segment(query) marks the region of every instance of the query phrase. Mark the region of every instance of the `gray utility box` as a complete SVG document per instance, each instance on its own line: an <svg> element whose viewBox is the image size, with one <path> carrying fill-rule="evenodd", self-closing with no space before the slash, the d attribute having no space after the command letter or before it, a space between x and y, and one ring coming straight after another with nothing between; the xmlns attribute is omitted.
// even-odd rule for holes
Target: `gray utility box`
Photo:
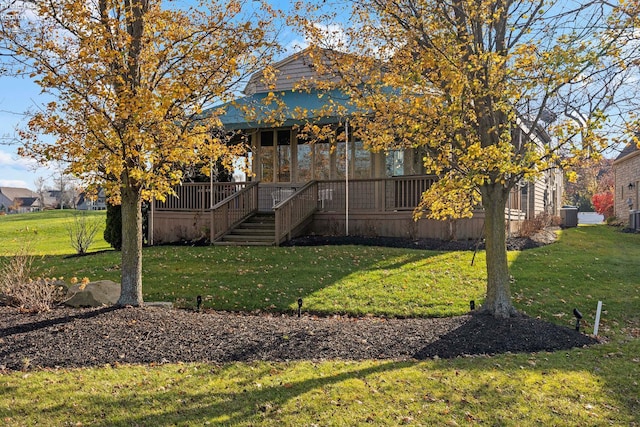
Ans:
<svg viewBox="0 0 640 427"><path fill-rule="evenodd" d="M560 210L561 223L562 227L578 227L578 208L574 206L563 206Z"/></svg>
<svg viewBox="0 0 640 427"><path fill-rule="evenodd" d="M640 210L631 210L629 216L629 228L632 229L636 230L640 229Z"/></svg>

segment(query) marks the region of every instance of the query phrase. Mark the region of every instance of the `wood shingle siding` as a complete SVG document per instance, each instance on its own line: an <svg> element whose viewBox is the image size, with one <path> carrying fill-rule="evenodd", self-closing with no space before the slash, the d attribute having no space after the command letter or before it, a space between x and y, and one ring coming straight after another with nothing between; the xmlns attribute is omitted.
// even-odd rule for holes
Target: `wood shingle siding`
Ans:
<svg viewBox="0 0 640 427"><path fill-rule="evenodd" d="M271 84L265 84L263 74L259 73L254 74L249 81L245 89L245 94L249 95L257 93L265 93L273 91L287 91L294 90L302 81L316 81L320 78L313 65L313 61L309 57L307 49L303 51L275 64L273 68L277 70L277 75L274 88ZM328 79L324 75L321 79Z"/></svg>

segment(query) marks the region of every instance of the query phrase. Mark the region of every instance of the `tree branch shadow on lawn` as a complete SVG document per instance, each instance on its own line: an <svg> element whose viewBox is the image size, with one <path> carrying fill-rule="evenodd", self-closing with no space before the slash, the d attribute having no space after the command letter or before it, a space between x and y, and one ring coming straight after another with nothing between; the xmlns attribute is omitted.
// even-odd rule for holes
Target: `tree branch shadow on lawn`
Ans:
<svg viewBox="0 0 640 427"><path fill-rule="evenodd" d="M95 406L110 408L118 408L128 417L117 420L110 419L95 425L110 426L153 425L159 426L192 423L209 419L227 425L245 424L251 421L257 421L254 417L269 417L269 413L275 413L285 403L313 390L320 390L324 387L352 379L361 378L405 368L414 364L413 362L386 362L369 367L341 373L331 376L317 377L291 383L257 387L251 381L247 381L247 387L239 392L227 392L223 389L213 389L195 394L185 393L181 395L182 400L189 403L184 408L178 411L171 409L175 403L175 396L170 393L156 393L153 389L147 393L139 393L121 398L107 397L103 394L92 397L83 397L84 400L98 399L88 403L89 407ZM185 375L173 385L183 390L198 388L189 386L189 381L200 381L197 376ZM153 401L159 408L168 408L152 415L139 415L138 408L149 407L149 401ZM266 366L263 372L252 373L252 378L262 378L270 375L269 370L274 368ZM225 376L218 371L213 374Z"/></svg>
<svg viewBox="0 0 640 427"><path fill-rule="evenodd" d="M99 394L83 397L89 407L118 408L123 417L116 420L106 412L106 420L95 424L101 426L157 425L194 424L207 420L224 425L251 425L278 415L283 406L301 396L314 390L321 392L324 388L354 379L366 380L372 376L388 374L408 368L419 367L422 362L408 361L383 361L367 367L327 376L316 376L298 382L294 381L266 386L257 384L274 377L273 369L280 369L271 364L261 365L251 365L250 373L238 387L241 391L228 392L223 386L202 391L202 384L209 381L208 375L223 378L234 376L224 371L234 365L212 366L210 371L206 373L206 366L196 366L198 371L205 370L201 375L188 375L190 367L186 366L178 378L172 382L172 388L183 390L179 395L182 407L176 409L176 393L159 393L154 389L143 392L133 389L125 396ZM455 365L443 360L434 363L433 369L463 371L475 378L476 391L467 391L472 395L492 395L484 401L505 401L505 396L498 383L479 380L483 377L473 372L491 372L497 368L494 358L479 358L471 365L464 360ZM529 370L544 374L551 373L560 367L568 356L563 353L551 353L538 360L539 364L524 371L517 360L501 369L512 372L507 377L524 375ZM630 420L639 407L624 390L616 389L611 377L616 371L605 370L592 374L602 378L606 383L610 383L611 397L616 399L617 404L625 406ZM566 370L576 372L584 370L593 371L593 365L598 364L598 356L575 352L572 359L576 365ZM140 408L148 408L153 401L153 414L140 414ZM296 409L287 409L285 415L295 416ZM521 394L521 400L527 400L527 394ZM347 400L343 402L347 406L353 402ZM362 424L367 423L363 414ZM563 359L561 363L556 362L558 358ZM188 390L200 390L194 393ZM299 411L306 408L298 407ZM526 416L520 412L520 417Z"/></svg>

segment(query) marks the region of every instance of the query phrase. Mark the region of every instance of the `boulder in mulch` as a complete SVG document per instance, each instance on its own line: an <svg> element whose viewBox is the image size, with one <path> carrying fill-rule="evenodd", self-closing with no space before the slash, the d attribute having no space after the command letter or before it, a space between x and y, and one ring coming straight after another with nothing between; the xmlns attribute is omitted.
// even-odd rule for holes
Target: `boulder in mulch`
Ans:
<svg viewBox="0 0 640 427"><path fill-rule="evenodd" d="M65 304L72 307L91 307L112 306L118 301L121 290L121 285L112 281L106 280L100 280L83 285L78 283L69 288L67 295L67 300Z"/></svg>

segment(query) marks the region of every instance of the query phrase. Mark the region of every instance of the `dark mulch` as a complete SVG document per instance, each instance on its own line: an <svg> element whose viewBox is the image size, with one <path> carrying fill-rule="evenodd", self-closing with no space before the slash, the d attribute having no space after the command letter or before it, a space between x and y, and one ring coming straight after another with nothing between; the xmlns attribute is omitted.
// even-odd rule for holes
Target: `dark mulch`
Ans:
<svg viewBox="0 0 640 427"><path fill-rule="evenodd" d="M48 313L24 314L11 307L0 307L0 369L14 370L39 367L78 367L125 363L209 362L220 363L238 361L336 360L388 359L399 360L423 359L432 357L449 358L464 355L551 351L594 344L595 340L571 329L524 316L498 321L490 316L480 314L438 319L397 319L297 316L273 315L251 315L212 312L198 313L192 311L158 308L119 308L83 309L57 308Z"/></svg>
<svg viewBox="0 0 640 427"><path fill-rule="evenodd" d="M324 236L310 235L293 239L283 245L290 246L346 245L382 246L387 247L443 251L465 251L482 250L485 248L484 241L472 240L445 240L424 238L416 239L408 239L389 237L343 236ZM527 237L512 237L507 240L507 249L516 251L530 249L542 246L548 243Z"/></svg>
<svg viewBox="0 0 640 427"><path fill-rule="evenodd" d="M208 312L203 313L159 308L112 308L90 309L57 308L48 313L32 314L21 313L14 308L0 306L0 371L44 367L77 367L124 363L208 362L220 363L236 361L339 360L383 359L410 360L432 358L451 358L464 355L495 354L510 352L554 351L595 344L596 340L572 329L522 315L501 321L484 314L477 314L437 319L395 319L303 316L299 318L294 315L256 315ZM433 239L416 240L360 237L327 237L309 236L293 240L290 245L353 244L439 250L475 250L477 241L446 242ZM509 239L509 247L514 251L542 245L552 240Z"/></svg>

